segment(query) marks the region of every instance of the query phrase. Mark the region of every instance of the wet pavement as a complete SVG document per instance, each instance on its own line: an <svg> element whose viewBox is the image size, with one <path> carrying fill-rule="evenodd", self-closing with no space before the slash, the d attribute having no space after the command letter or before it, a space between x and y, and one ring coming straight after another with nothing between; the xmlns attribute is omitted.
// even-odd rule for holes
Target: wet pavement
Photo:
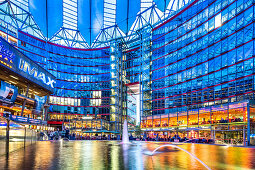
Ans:
<svg viewBox="0 0 255 170"><path fill-rule="evenodd" d="M103 170L112 169L114 170L131 169L137 170L146 169L205 169L202 164L185 152L176 148L166 147L159 149L153 157L146 154L149 153L159 146L166 143L144 142L134 142L130 145L121 145L116 141L57 141L53 142L49 141L41 141L34 144L10 153L7 157L6 155L0 156L0 169L15 170L30 169L55 170L59 169L63 170L82 169L88 169ZM197 157L212 169L227 169L231 170L238 169L255 169L255 148L234 147L200 144L180 144L179 146Z"/></svg>

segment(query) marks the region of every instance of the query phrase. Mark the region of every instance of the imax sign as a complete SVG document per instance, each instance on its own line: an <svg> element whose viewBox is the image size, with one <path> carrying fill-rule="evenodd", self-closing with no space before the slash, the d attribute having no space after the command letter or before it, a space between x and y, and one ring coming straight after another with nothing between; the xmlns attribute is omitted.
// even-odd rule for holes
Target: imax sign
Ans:
<svg viewBox="0 0 255 170"><path fill-rule="evenodd" d="M24 72L37 79L42 82L46 85L52 87L50 88L54 88L54 84L57 82L54 80L49 76L41 71L38 70L38 68L34 67L28 62L20 58L19 65L19 67L18 68Z"/></svg>

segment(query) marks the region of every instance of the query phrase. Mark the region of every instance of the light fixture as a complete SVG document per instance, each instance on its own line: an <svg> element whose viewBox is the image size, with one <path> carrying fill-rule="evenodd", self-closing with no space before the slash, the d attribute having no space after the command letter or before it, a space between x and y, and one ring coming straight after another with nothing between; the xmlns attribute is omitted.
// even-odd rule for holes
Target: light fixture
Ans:
<svg viewBox="0 0 255 170"><path fill-rule="evenodd" d="M90 120L94 118L92 117L82 117L82 119L86 120Z"/></svg>
<svg viewBox="0 0 255 170"><path fill-rule="evenodd" d="M15 78L13 79L19 80L19 78L12 75L9 76L13 78Z"/></svg>

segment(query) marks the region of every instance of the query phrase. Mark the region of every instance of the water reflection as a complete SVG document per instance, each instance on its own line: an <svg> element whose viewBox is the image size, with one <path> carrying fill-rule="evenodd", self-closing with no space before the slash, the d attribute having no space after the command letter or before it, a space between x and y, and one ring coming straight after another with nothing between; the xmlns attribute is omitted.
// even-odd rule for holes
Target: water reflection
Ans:
<svg viewBox="0 0 255 170"><path fill-rule="evenodd" d="M112 141L67 141L57 142L43 141L11 153L9 156L0 156L0 167L4 169L18 170L27 169L42 169L46 170L65 169L111 169L115 170L124 169L134 169L138 170L147 169L205 169L202 165L184 152L170 147L160 149L157 154L153 157L143 154L146 151L152 151L157 147L166 143L153 143L137 142L130 145L119 145L118 142ZM255 149L251 148L243 148L196 144L181 144L180 147L187 150L195 155L213 169L255 169Z"/></svg>

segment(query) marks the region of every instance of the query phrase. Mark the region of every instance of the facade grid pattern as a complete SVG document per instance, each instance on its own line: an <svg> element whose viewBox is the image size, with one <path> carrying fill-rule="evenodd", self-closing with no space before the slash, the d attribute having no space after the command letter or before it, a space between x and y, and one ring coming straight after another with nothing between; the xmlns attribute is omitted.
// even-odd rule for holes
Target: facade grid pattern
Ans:
<svg viewBox="0 0 255 170"><path fill-rule="evenodd" d="M254 43L253 39L254 35L254 8L252 0L228 0L212 0L208 1L199 1L176 17L170 20L165 24L153 30L152 37L151 78L152 97L151 102L151 114L144 115L142 127L147 129L163 127L186 127L190 125L211 124L222 122L229 123L238 118L243 122L247 121L245 118L247 113L229 115L229 108L225 106L231 103L254 99ZM221 110L214 117L212 107L217 110Z"/></svg>

